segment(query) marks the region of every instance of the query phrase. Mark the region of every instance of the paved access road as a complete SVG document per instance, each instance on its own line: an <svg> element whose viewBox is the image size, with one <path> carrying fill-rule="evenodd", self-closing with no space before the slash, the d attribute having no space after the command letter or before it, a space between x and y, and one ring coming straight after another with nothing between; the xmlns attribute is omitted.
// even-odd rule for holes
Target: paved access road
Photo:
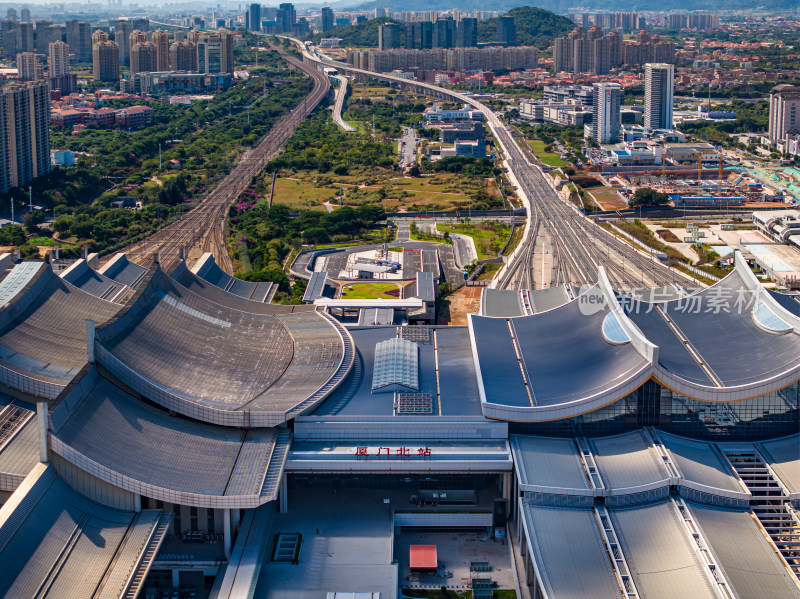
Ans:
<svg viewBox="0 0 800 599"><path fill-rule="evenodd" d="M483 112L495 138L501 148L509 176L528 211L528 221L523 239L506 267L500 273L496 284L505 287L514 281L524 280L529 287L569 284L576 285L590 284L597 281L598 266L604 266L613 285L620 289L629 289L639 287L656 287L673 283L698 285L698 282L661 264L655 258L637 250L605 230L560 198L539 165L528 159L503 122L489 107L466 95L434 85L355 68L330 59L314 50L308 52L302 42L294 41L303 50L305 60L321 65L332 66L356 76L385 80L416 92L463 102ZM551 277L540 274L543 284L537 285L532 273L535 257L536 235L544 237L551 248ZM515 273L520 270L527 275L519 277Z"/></svg>

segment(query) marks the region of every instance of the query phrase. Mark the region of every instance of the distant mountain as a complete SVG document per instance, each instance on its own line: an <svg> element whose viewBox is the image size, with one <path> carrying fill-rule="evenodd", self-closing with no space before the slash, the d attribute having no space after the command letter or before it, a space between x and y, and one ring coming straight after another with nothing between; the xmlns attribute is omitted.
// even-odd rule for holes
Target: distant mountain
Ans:
<svg viewBox="0 0 800 599"><path fill-rule="evenodd" d="M544 48L552 44L555 37L566 35L575 28L575 24L567 18L542 9L529 6L510 9L505 15L515 19L518 45L528 45ZM497 18L478 22L478 42L496 42L497 24Z"/></svg>
<svg viewBox="0 0 800 599"><path fill-rule="evenodd" d="M336 37L342 39L341 46L346 47L363 47L367 48L371 47L376 48L378 45L378 33L380 25L387 23L400 23L388 18L377 18L354 26L340 27L328 32L313 35L311 39L318 44L321 38Z"/></svg>
<svg viewBox="0 0 800 599"><path fill-rule="evenodd" d="M562 0L498 0L488 3L484 0L375 0L364 2L343 0L332 4L336 10L352 9L365 10L381 7L390 8L394 11L421 11L432 10L443 11L458 7L463 13L474 9L506 11L516 7L531 5L558 13L592 11L620 11L655 10L651 0L573 0L566 2ZM798 0L721 0L664 0L657 5L657 10L708 10L755 9L759 8L777 10L796 9Z"/></svg>
<svg viewBox="0 0 800 599"><path fill-rule="evenodd" d="M554 37L567 34L574 29L575 25L566 18L545 10L527 6L512 9L506 14L515 18L517 33L517 41L519 45L534 45L540 47L546 47L552 43ZM380 25L389 22L403 24L388 18L378 18L353 26L341 27L323 34L316 34L310 39L318 44L321 38L334 36L342 39L341 45L348 47L378 47L378 32ZM492 19L478 22L478 42L496 42L497 19Z"/></svg>

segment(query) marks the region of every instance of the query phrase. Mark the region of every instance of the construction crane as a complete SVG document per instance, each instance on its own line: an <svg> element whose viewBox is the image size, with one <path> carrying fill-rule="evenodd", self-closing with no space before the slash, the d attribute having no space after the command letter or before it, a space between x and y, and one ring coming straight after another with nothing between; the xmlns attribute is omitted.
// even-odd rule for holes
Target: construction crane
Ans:
<svg viewBox="0 0 800 599"><path fill-rule="evenodd" d="M702 178L702 164L703 156L708 153L714 153L714 151L702 150L694 152L693 157L697 157L697 178L699 182Z"/></svg>

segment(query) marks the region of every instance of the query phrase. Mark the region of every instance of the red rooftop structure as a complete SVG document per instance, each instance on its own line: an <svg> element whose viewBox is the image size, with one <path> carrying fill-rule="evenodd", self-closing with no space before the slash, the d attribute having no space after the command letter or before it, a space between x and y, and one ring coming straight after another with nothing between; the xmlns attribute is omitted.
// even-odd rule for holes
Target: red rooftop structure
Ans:
<svg viewBox="0 0 800 599"><path fill-rule="evenodd" d="M410 545L410 568L412 571L417 570L434 570L438 568L437 551L437 545Z"/></svg>

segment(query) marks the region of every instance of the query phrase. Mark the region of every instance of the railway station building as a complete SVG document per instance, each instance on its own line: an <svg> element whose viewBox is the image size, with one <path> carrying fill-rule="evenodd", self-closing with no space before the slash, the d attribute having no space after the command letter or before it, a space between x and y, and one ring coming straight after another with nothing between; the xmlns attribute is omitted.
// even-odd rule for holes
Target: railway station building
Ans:
<svg viewBox="0 0 800 599"><path fill-rule="evenodd" d="M153 589L198 587L201 597L323 597L359 593L393 599L404 588L486 591L485 585L527 591L534 598L609 597L800 598L800 409L800 300L762 288L738 253L734 271L714 286L698 291L666 288L635 296L614 291L602 269L590 288L507 291L487 289L467 326L395 326L376 320L344 324L331 314L329 299L321 296L299 306L269 304L270 284L245 282L227 275L209 258L190 269L183 261L167 273L157 262L145 268L117 255L101 268L89 257L56 274L48 263L0 261L0 449L0 597L144 597ZM411 557L429 556L423 569Z"/></svg>

